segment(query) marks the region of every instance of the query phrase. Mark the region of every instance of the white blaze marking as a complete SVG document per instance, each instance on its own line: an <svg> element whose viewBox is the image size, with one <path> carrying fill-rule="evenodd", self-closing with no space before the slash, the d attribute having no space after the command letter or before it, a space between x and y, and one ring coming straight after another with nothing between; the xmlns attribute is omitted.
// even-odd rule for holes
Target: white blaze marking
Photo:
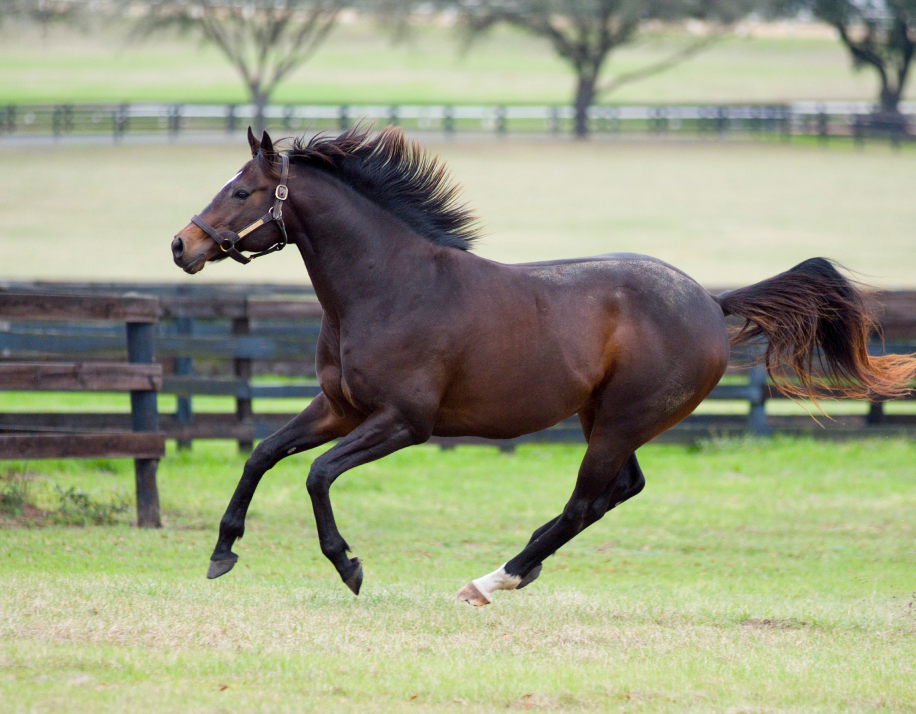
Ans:
<svg viewBox="0 0 916 714"><path fill-rule="evenodd" d="M474 585L489 602L492 602L492 593L497 590L511 590L517 588L522 579L521 577L510 575L505 572L505 564L494 572L472 581Z"/></svg>
<svg viewBox="0 0 916 714"><path fill-rule="evenodd" d="M224 184L222 188L224 188L227 186L231 183L241 175L242 171L241 170L231 178Z"/></svg>

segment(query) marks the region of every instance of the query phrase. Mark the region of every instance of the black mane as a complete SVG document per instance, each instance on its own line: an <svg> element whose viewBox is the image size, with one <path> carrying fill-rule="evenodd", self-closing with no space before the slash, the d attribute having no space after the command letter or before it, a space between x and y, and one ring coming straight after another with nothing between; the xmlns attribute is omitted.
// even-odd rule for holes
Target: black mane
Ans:
<svg viewBox="0 0 916 714"><path fill-rule="evenodd" d="M390 126L374 137L367 130L356 126L337 137L318 135L309 140L295 139L288 153L291 165L308 166L327 172L398 218L420 235L434 244L468 250L479 235L477 219L468 206L458 202L459 188L451 182L445 166L415 143L408 141L399 129Z"/></svg>

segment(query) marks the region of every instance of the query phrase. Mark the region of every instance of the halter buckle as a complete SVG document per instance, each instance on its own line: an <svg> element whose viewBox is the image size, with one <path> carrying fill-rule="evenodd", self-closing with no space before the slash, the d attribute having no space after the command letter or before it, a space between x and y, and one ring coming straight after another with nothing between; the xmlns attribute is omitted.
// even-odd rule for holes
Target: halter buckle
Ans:
<svg viewBox="0 0 916 714"><path fill-rule="evenodd" d="M281 184L276 187L275 191L275 195L278 200L283 201L287 199L288 195L288 186Z"/></svg>

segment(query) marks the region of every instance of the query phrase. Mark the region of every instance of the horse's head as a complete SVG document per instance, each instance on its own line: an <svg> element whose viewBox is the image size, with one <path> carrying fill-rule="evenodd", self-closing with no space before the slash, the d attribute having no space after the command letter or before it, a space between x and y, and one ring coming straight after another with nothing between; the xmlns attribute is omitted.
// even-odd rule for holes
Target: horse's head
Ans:
<svg viewBox="0 0 916 714"><path fill-rule="evenodd" d="M253 158L231 179L220 190L205 209L174 237L171 247L175 263L189 274L200 272L208 261L230 257L242 263L250 262L251 258L242 255L242 251L253 252L253 257L278 250L286 245L287 238L282 216L282 205L287 196L288 159L276 151L268 134L264 132L260 141L256 139L249 126L248 136Z"/></svg>

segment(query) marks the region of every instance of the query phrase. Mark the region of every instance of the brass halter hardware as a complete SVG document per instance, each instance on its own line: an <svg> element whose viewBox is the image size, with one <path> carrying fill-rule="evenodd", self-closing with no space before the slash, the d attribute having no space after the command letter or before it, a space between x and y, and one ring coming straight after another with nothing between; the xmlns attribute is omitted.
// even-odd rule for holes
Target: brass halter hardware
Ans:
<svg viewBox="0 0 916 714"><path fill-rule="evenodd" d="M281 154L282 165L280 181L275 190L275 200L271 209L258 219L237 233L228 230L220 233L208 224L198 215L193 216L191 221L207 233L217 244L222 251L238 262L245 264L250 263L252 259L281 250L287 245L288 239L286 229L282 217L282 207L289 194L287 183L289 172L289 157L285 154ZM266 250L254 254L249 257L244 256L235 246L242 238L274 220L278 226L281 236L279 240Z"/></svg>

